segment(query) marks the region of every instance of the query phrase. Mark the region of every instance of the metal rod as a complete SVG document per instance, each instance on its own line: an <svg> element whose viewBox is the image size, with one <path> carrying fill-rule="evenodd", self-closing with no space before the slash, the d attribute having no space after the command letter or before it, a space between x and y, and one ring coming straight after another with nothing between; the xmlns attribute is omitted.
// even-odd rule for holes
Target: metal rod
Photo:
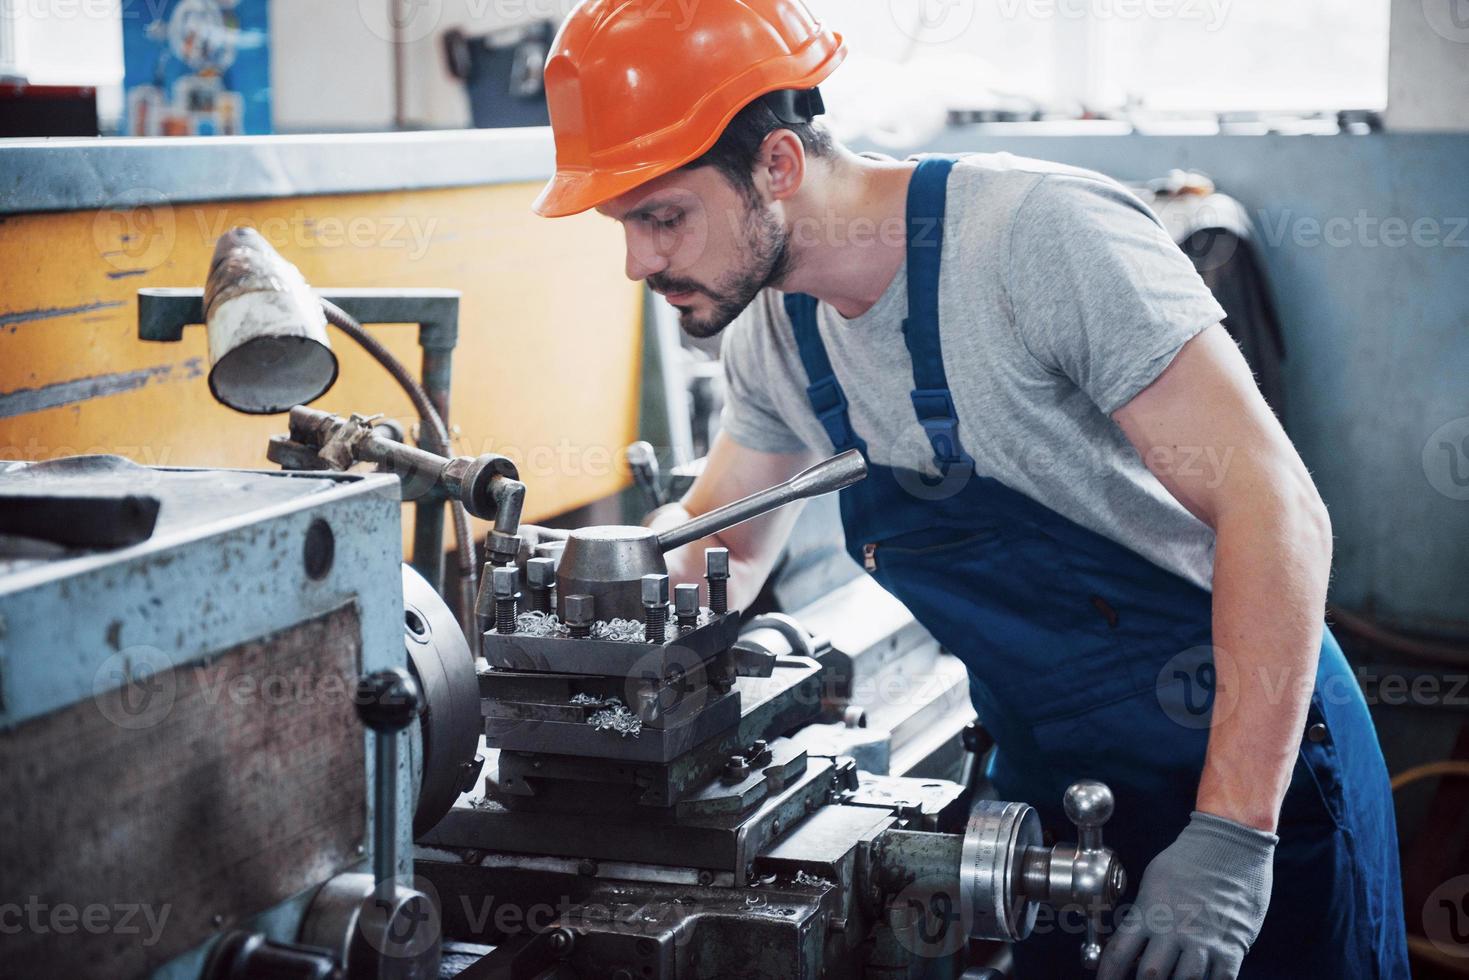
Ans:
<svg viewBox="0 0 1469 980"><path fill-rule="evenodd" d="M385 901L392 900L397 872L397 777L399 732L376 732L376 778L374 782L374 837L373 862L378 897Z"/></svg>
<svg viewBox="0 0 1469 980"><path fill-rule="evenodd" d="M657 539L660 550L666 552L734 526L792 502L833 492L860 481L867 476L866 464L860 452L854 449L827 459L803 471L784 483L756 493L695 518L684 524L660 534Z"/></svg>

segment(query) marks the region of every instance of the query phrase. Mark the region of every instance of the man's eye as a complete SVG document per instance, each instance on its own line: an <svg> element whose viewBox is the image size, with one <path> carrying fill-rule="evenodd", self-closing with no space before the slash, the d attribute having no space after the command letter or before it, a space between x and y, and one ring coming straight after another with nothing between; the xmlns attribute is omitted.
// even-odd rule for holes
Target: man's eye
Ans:
<svg viewBox="0 0 1469 980"><path fill-rule="evenodd" d="M683 223L684 217L684 212L677 212L667 218L663 219L654 219L658 227L665 230L672 230L677 228Z"/></svg>

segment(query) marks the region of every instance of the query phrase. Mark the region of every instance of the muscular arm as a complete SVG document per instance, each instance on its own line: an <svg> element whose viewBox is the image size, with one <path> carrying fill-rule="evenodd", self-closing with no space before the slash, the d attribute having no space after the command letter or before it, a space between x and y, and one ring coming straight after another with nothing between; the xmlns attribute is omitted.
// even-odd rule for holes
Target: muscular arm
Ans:
<svg viewBox="0 0 1469 980"><path fill-rule="evenodd" d="M672 551L666 556L671 583L691 582L703 584L705 548L728 547L730 554L729 606L743 609L755 598L774 565L800 511L800 504L788 506ZM662 531L762 489L787 480L815 461L814 453L774 454L748 449L721 433L715 439L704 469L682 501L659 512L652 528Z"/></svg>
<svg viewBox="0 0 1469 980"><path fill-rule="evenodd" d="M1222 326L1213 326L1190 340L1160 377L1113 416L1151 470L1185 507L1216 530L1213 602L1213 628L1218 686L1204 771L1197 794L1196 809L1273 832L1296 757L1315 674L1331 558L1331 530L1325 508L1299 456L1257 390L1241 354Z"/></svg>

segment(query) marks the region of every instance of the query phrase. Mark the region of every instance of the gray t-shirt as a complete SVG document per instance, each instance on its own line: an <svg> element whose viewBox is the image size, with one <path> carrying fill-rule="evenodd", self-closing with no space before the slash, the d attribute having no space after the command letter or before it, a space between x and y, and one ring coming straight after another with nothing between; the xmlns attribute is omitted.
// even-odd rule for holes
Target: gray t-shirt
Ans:
<svg viewBox="0 0 1469 980"><path fill-rule="evenodd" d="M1159 376L1188 339L1224 318L1222 309L1151 211L1118 183L1092 172L1004 154L979 154L963 157L950 175L940 287L941 335L945 369L956 406L961 443L984 474L1208 589L1212 581L1214 533L1179 504L1146 467L1111 416ZM870 311L849 321L824 302L818 306L818 328L850 407L851 421L875 464L938 472L911 403L912 363L900 329L908 309L906 264ZM765 290L726 332L723 353L728 391L721 425L735 441L754 450L789 453L811 448L825 454L834 449L805 396L808 383L779 291ZM1170 464L1199 467L1207 480L1228 460L1178 446Z"/></svg>

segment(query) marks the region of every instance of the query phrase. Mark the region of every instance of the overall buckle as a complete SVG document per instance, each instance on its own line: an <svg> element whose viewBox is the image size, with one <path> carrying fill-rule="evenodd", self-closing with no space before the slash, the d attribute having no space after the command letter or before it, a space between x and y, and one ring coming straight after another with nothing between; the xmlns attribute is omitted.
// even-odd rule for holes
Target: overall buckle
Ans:
<svg viewBox="0 0 1469 980"><path fill-rule="evenodd" d="M935 459L941 470L947 471L954 463L972 463L960 445L957 433L957 414L949 389L917 389L912 392L912 399L918 419L934 451Z"/></svg>
<svg viewBox="0 0 1469 980"><path fill-rule="evenodd" d="M809 401L818 419L837 450L842 451L858 444L848 416L848 401L834 377L828 377L810 385L807 390Z"/></svg>

